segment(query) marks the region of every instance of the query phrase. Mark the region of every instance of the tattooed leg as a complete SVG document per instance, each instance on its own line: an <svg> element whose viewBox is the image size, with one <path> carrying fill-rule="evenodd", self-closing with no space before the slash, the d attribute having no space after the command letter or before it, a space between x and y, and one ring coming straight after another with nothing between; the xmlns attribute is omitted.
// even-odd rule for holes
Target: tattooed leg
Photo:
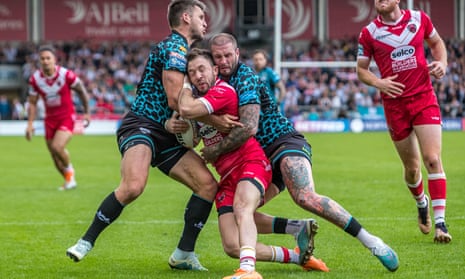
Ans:
<svg viewBox="0 0 465 279"><path fill-rule="evenodd" d="M281 162L280 166L284 181L295 203L304 209L313 213L327 220L341 228L344 229L351 217L351 214L335 201L325 196L320 195L315 192L315 187L312 172L312 168L310 162L303 157L295 156L291 157L285 157Z"/></svg>

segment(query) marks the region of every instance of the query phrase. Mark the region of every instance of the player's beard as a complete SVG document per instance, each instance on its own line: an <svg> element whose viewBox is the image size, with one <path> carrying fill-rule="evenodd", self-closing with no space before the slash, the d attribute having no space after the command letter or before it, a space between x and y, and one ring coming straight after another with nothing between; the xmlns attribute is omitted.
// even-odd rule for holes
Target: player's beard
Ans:
<svg viewBox="0 0 465 279"><path fill-rule="evenodd" d="M55 65L42 65L41 68L42 68L42 72L47 76L50 76L54 73L53 72Z"/></svg>
<svg viewBox="0 0 465 279"><path fill-rule="evenodd" d="M388 5L385 7L378 8L378 7L376 4L375 6L377 13L383 17L391 15L395 10L397 5L395 2L389 2L388 0Z"/></svg>
<svg viewBox="0 0 465 279"><path fill-rule="evenodd" d="M202 41L204 37L203 33L201 31L194 29L196 28L191 28L191 38L193 42L198 41Z"/></svg>

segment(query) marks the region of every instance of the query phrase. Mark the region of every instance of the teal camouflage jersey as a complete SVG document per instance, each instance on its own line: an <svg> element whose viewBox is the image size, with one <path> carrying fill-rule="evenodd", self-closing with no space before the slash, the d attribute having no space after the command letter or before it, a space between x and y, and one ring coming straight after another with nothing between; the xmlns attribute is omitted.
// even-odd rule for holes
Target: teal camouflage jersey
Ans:
<svg viewBox="0 0 465 279"><path fill-rule="evenodd" d="M270 92L265 85L250 67L240 62L237 69L227 82L236 89L239 97L239 106L250 104L261 104L259 125L256 137L261 144L262 148L266 148L276 140L282 136L296 132L291 122L280 112L276 103L273 99Z"/></svg>
<svg viewBox="0 0 465 279"><path fill-rule="evenodd" d="M166 93L162 83L162 74L163 70L171 70L178 71L182 73L186 73L186 63L187 65L186 55L189 47L186 39L178 33L173 31L170 35L160 42L152 49L145 66L145 68L137 88L137 95L131 107L131 111L140 116L148 118L163 125L166 120L170 118L173 112L169 107Z"/></svg>

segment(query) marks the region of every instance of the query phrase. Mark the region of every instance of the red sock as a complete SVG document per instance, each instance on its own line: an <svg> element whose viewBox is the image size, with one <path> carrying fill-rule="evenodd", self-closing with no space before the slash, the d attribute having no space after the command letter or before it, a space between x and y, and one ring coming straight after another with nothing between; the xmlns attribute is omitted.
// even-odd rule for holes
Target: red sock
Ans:
<svg viewBox="0 0 465 279"><path fill-rule="evenodd" d="M423 185L423 181L421 177L420 178L417 183L413 184L407 184L409 190L415 199L418 205L419 204L425 203L424 189Z"/></svg>
<svg viewBox="0 0 465 279"><path fill-rule="evenodd" d="M439 173L435 174L428 174L428 188L431 198L432 206L434 214L435 221L436 225L438 223L444 222L445 218L446 198L446 177L444 173Z"/></svg>

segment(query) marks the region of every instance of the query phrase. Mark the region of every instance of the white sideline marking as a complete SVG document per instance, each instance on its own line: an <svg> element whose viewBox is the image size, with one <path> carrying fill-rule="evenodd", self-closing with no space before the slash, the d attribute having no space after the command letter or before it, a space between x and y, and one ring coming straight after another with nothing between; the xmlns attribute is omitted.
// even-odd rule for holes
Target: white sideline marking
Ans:
<svg viewBox="0 0 465 279"><path fill-rule="evenodd" d="M0 222L0 226L58 226L67 225L86 224L90 224L91 220L87 221L81 221L71 222L35 222ZM173 225L182 224L185 222L182 220L158 220L136 221L118 220L113 224L132 225L145 225L160 224ZM363 221L374 221L409 221L416 220L416 218L391 218L369 217L367 218L357 218L358 220ZM446 217L446 221L449 220L465 220L465 216L454 216L450 217ZM212 223L216 224L219 222L216 220L209 220L208 223Z"/></svg>
<svg viewBox="0 0 465 279"><path fill-rule="evenodd" d="M58 225L60 226L65 225L86 224L90 224L91 219L90 221L63 222L39 222L41 221L35 222L3 222L5 223L0 222L0 226L33 226L37 225L52 226ZM182 220L158 220L136 221L128 221L118 220L112 225L117 224L121 224L140 225L163 224L171 225L172 224L181 224L185 222Z"/></svg>

